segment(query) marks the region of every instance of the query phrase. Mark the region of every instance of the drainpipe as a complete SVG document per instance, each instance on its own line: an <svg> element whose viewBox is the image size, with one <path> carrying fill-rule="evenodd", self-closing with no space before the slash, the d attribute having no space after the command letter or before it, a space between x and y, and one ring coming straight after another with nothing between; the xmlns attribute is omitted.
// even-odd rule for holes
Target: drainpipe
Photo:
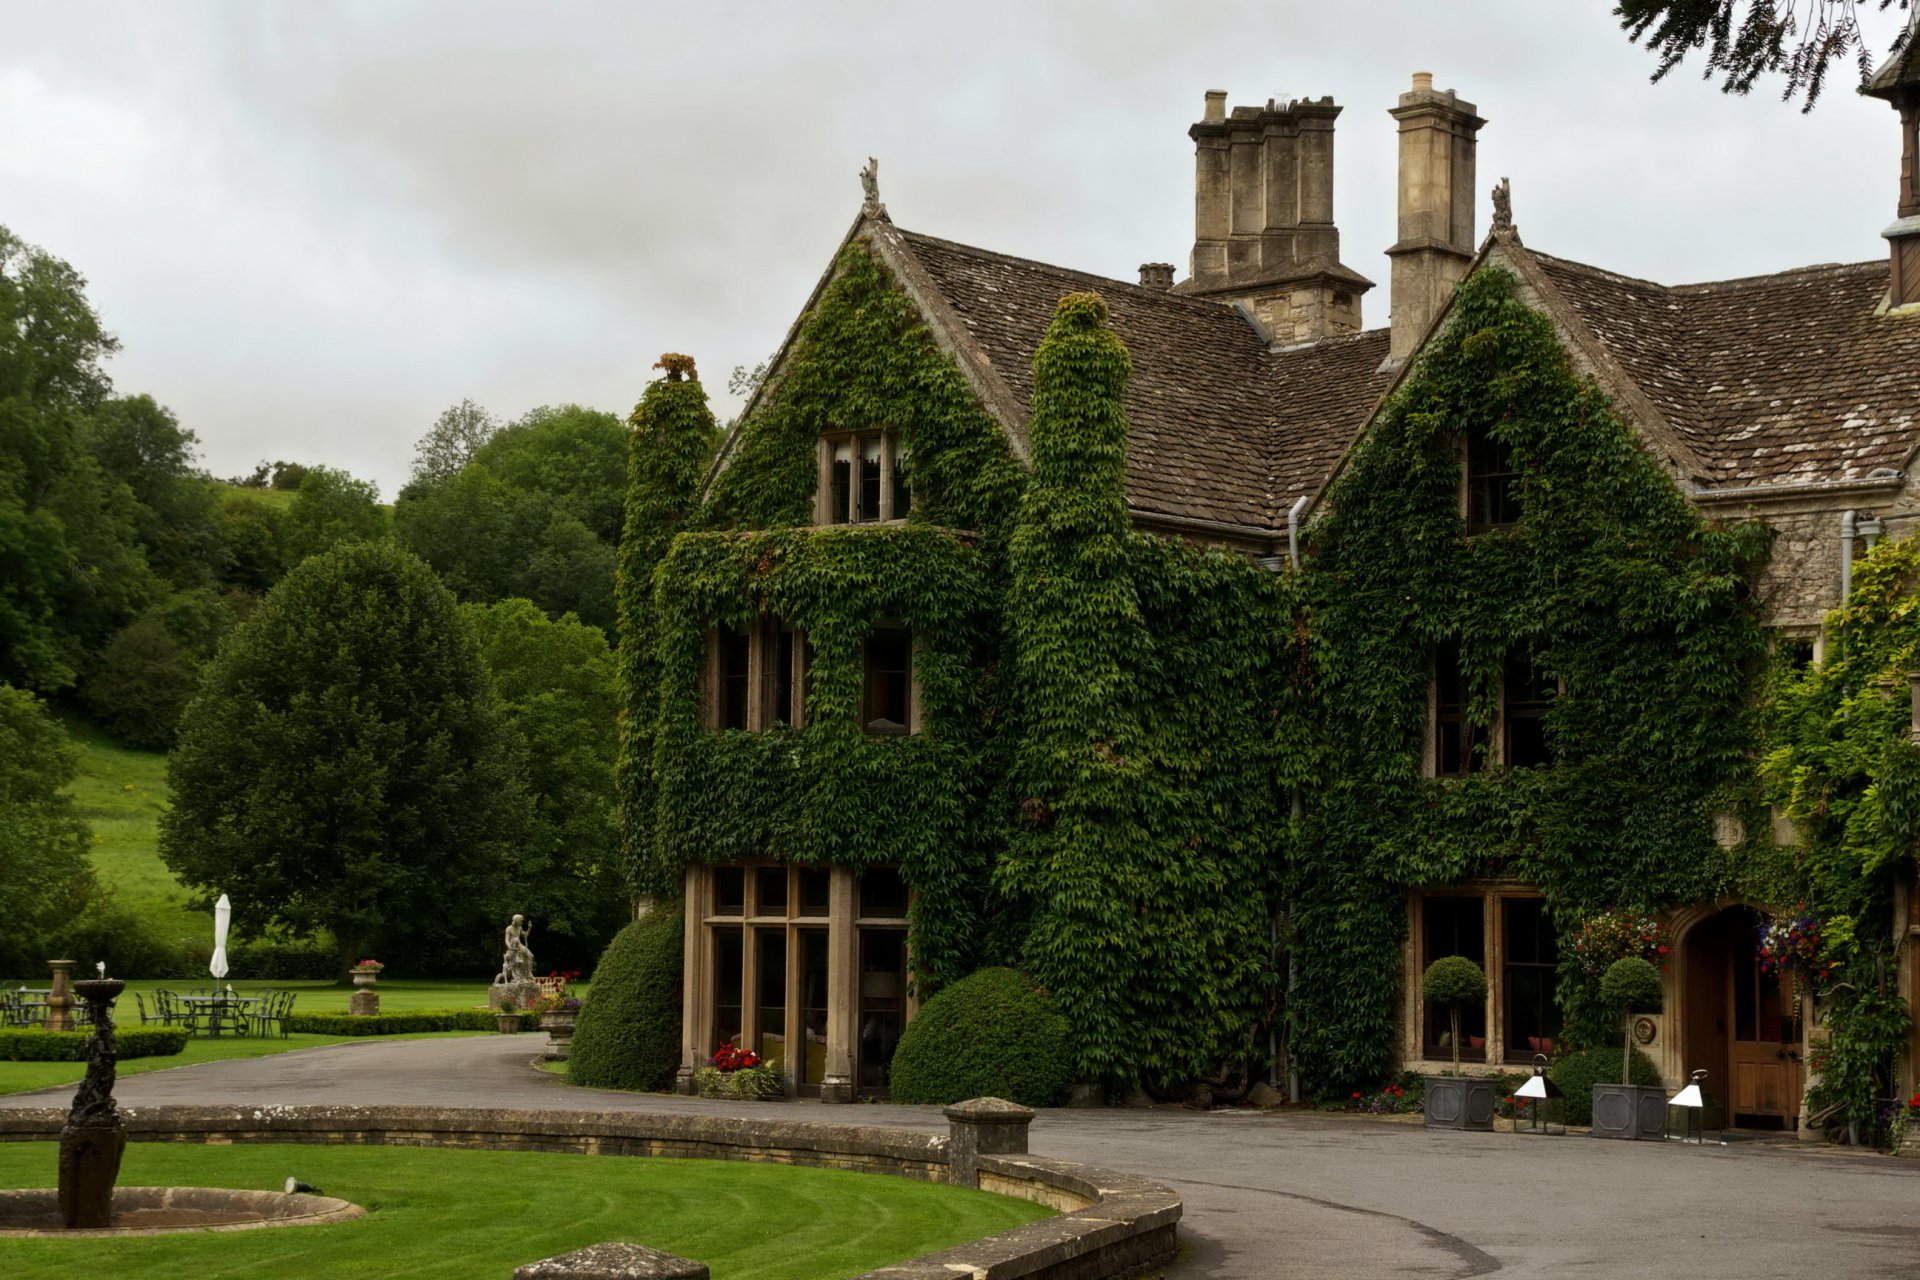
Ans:
<svg viewBox="0 0 1920 1280"><path fill-rule="evenodd" d="M1840 569L1840 606L1845 607L1850 596L1853 547L1857 532L1857 513L1853 508L1843 512L1841 524Z"/></svg>
<svg viewBox="0 0 1920 1280"><path fill-rule="evenodd" d="M1300 517L1309 500L1308 495L1302 494L1291 507L1288 514L1288 529L1289 561L1292 568L1297 571L1299 567L1299 525Z"/></svg>

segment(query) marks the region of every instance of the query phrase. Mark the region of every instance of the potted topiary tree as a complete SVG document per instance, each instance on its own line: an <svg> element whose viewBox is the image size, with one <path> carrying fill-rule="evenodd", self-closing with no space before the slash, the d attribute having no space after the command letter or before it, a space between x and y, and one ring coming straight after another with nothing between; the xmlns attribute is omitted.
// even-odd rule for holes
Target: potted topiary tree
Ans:
<svg viewBox="0 0 1920 1280"><path fill-rule="evenodd" d="M1451 1074L1424 1076L1424 1109L1426 1126L1492 1131L1499 1098L1495 1080L1462 1076L1460 1068L1460 1008L1486 1000L1488 982L1478 964L1461 955L1438 958L1427 969L1422 980L1422 995L1427 999L1448 1007L1453 1067Z"/></svg>
<svg viewBox="0 0 1920 1280"><path fill-rule="evenodd" d="M1666 1090L1662 1087L1630 1084L1634 1049L1631 1022L1633 1013L1657 1011L1662 1005L1662 981L1659 973L1646 959L1627 957L1614 961L1601 977L1600 994L1603 1004L1620 1011L1623 1037L1621 1082L1592 1084L1592 1137L1665 1140Z"/></svg>

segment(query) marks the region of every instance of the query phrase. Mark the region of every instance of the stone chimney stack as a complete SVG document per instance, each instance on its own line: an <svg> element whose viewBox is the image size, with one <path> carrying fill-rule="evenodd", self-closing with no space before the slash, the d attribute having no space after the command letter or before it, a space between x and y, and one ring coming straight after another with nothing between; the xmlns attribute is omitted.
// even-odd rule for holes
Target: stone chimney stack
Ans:
<svg viewBox="0 0 1920 1280"><path fill-rule="evenodd" d="M1143 287L1167 292L1173 286L1175 267L1173 263L1144 263L1139 265L1139 284Z"/></svg>
<svg viewBox="0 0 1920 1280"><path fill-rule="evenodd" d="M1203 119L1188 130L1196 145L1195 238L1189 277L1175 291L1241 305L1274 345L1294 345L1360 329L1360 297L1372 283L1339 262L1339 234L1333 218L1333 130L1341 109L1329 98L1228 109L1225 91L1207 91Z"/></svg>
<svg viewBox="0 0 1920 1280"><path fill-rule="evenodd" d="M1386 251L1391 258L1390 363L1402 364L1411 354L1464 275L1475 253L1476 135L1485 122L1475 114L1474 104L1459 99L1453 90L1435 91L1430 72L1415 72L1412 87L1389 113L1399 125L1398 242Z"/></svg>
<svg viewBox="0 0 1920 1280"><path fill-rule="evenodd" d="M1902 156L1896 221L1882 233L1891 246L1889 308L1920 304L1920 7L1912 15L1907 45L1876 72L1862 92L1887 100L1899 113L1902 144Z"/></svg>

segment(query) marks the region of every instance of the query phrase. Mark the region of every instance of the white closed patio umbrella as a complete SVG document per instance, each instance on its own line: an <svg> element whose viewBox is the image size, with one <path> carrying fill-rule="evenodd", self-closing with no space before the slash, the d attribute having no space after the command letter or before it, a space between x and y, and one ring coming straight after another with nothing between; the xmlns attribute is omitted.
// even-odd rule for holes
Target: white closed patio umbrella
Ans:
<svg viewBox="0 0 1920 1280"><path fill-rule="evenodd" d="M214 914L214 948L209 968L212 975L217 979L223 979L228 975L229 967L226 952L226 943L230 925L231 904L224 892L216 902Z"/></svg>

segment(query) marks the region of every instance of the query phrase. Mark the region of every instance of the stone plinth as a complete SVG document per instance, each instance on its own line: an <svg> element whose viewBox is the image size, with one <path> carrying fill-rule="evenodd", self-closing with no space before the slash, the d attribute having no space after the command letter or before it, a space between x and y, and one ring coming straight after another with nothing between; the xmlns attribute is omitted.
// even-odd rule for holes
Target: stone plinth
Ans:
<svg viewBox="0 0 1920 1280"><path fill-rule="evenodd" d="M46 1004L45 1030L53 1031L71 1031L75 1029L73 1011L76 1002L71 988L71 974L76 962L70 960L52 960L48 962L52 975L51 987Z"/></svg>
<svg viewBox="0 0 1920 1280"><path fill-rule="evenodd" d="M68 1125L61 1131L58 1162L58 1205L61 1224L68 1230L102 1229L112 1225L114 1190L127 1139L118 1124Z"/></svg>
<svg viewBox="0 0 1920 1280"><path fill-rule="evenodd" d="M375 990L363 988L355 990L349 997L349 1014L353 1016L373 1017L379 1015L379 996Z"/></svg>
<svg viewBox="0 0 1920 1280"><path fill-rule="evenodd" d="M538 983L529 981L510 983L495 983L489 988L488 1007L496 1012L509 1006L514 1010L524 1012L541 998L542 992Z"/></svg>
<svg viewBox="0 0 1920 1280"><path fill-rule="evenodd" d="M1035 1114L1032 1109L999 1098L979 1098L946 1107L943 1113L950 1122L949 1152L951 1181L958 1186L979 1187L979 1161L981 1156L1024 1155L1028 1153L1028 1128Z"/></svg>
<svg viewBox="0 0 1920 1280"><path fill-rule="evenodd" d="M566 1254L520 1266L513 1273L514 1280L709 1280L710 1272L706 1264L629 1243L611 1242L586 1247Z"/></svg>

